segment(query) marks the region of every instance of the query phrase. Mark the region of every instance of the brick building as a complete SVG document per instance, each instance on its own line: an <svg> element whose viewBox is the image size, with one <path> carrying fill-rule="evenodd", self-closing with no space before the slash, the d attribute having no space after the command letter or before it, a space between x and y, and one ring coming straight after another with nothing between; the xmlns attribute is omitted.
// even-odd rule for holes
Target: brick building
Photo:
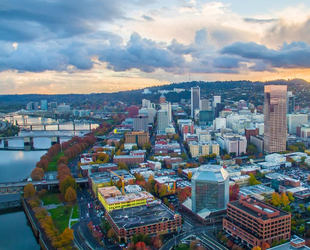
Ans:
<svg viewBox="0 0 310 250"><path fill-rule="evenodd" d="M138 164L144 162L144 155L120 155L116 156L116 154L113 159L113 163L116 164L120 163L124 163L128 165L133 165Z"/></svg>
<svg viewBox="0 0 310 250"><path fill-rule="evenodd" d="M168 233L177 232L181 230L181 216L175 213L164 205L162 204L154 204L156 205L143 206L120 209L105 213L110 224L116 233L119 240L125 240L126 243L130 239L135 235L144 234L151 235L151 236L164 234Z"/></svg>
<svg viewBox="0 0 310 250"><path fill-rule="evenodd" d="M134 132L129 132L125 134L125 143L135 143L139 146L143 146L144 144L149 142L149 132L143 131L132 131Z"/></svg>
<svg viewBox="0 0 310 250"><path fill-rule="evenodd" d="M255 246L260 246L266 241L270 246L275 241L279 241L283 239L290 239L291 233L291 214L269 205L263 202L258 201L252 198L246 198L242 197L237 201L229 202L227 205L227 218L223 218L223 227L226 232L238 240L246 244L249 248L253 248Z"/></svg>

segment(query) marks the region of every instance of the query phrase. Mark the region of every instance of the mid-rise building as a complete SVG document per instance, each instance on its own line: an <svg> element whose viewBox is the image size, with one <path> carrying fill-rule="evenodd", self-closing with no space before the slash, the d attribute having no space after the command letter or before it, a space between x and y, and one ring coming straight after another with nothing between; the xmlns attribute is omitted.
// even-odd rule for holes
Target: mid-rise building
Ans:
<svg viewBox="0 0 310 250"><path fill-rule="evenodd" d="M144 162L144 155L115 155L113 158L113 163L117 164L120 163L124 163L128 165L138 165L140 163Z"/></svg>
<svg viewBox="0 0 310 250"><path fill-rule="evenodd" d="M134 122L133 127L134 130L139 131L148 131L148 129L149 121L148 116L140 114L133 118Z"/></svg>
<svg viewBox="0 0 310 250"><path fill-rule="evenodd" d="M148 116L148 122L149 124L153 124L154 123L154 119L156 114L156 110L153 108L143 108L138 111L139 115L143 115Z"/></svg>
<svg viewBox="0 0 310 250"><path fill-rule="evenodd" d="M200 106L200 87L196 86L197 87L192 87L191 90L191 117L194 117L195 111L195 110L199 110Z"/></svg>
<svg viewBox="0 0 310 250"><path fill-rule="evenodd" d="M216 108L217 104L220 103L221 103L221 96L214 96L213 99L213 108Z"/></svg>
<svg viewBox="0 0 310 250"><path fill-rule="evenodd" d="M287 121L288 129L290 134L297 134L297 126L298 128L301 124L305 124L308 123L308 114L288 114L287 117Z"/></svg>
<svg viewBox="0 0 310 250"><path fill-rule="evenodd" d="M127 132L125 135L125 143L135 143L139 146L143 146L144 144L149 142L149 132L145 131L133 131L131 132Z"/></svg>
<svg viewBox="0 0 310 250"><path fill-rule="evenodd" d="M159 102L161 104L166 102L166 98L163 93L160 97Z"/></svg>
<svg viewBox="0 0 310 250"><path fill-rule="evenodd" d="M270 246L272 243L290 239L291 233L291 214L290 214L270 205L252 198L241 198L236 201L229 202L227 206L227 218L223 218L223 227L226 233L245 244L251 249L256 246L261 247L263 243L267 242Z"/></svg>
<svg viewBox="0 0 310 250"><path fill-rule="evenodd" d="M202 111L206 111L210 110L209 101L209 99L201 99L200 102L200 110Z"/></svg>
<svg viewBox="0 0 310 250"><path fill-rule="evenodd" d="M41 100L41 110L47 110L48 109L48 105L47 100Z"/></svg>
<svg viewBox="0 0 310 250"><path fill-rule="evenodd" d="M219 155L219 145L217 142L213 141L208 141L204 142L200 141L198 142L194 141L190 141L189 144L190 152L193 158L206 155L213 154Z"/></svg>
<svg viewBox="0 0 310 250"><path fill-rule="evenodd" d="M265 94L264 105L264 120L265 124L264 129L264 149L266 153L280 152L286 150L287 128L286 116L287 110L287 85L266 85L264 90Z"/></svg>
<svg viewBox="0 0 310 250"><path fill-rule="evenodd" d="M199 125L212 125L214 118L214 112L210 110L202 110L200 111L199 112Z"/></svg>

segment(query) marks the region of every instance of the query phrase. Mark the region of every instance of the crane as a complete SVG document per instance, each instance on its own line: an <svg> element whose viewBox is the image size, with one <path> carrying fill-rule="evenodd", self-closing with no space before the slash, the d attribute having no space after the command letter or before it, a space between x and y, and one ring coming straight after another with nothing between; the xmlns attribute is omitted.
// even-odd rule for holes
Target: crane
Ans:
<svg viewBox="0 0 310 250"><path fill-rule="evenodd" d="M122 176L121 176L117 174L111 170L108 170L110 173L118 177L118 179L119 177L122 182L122 194L125 195L124 186L124 175L122 172Z"/></svg>

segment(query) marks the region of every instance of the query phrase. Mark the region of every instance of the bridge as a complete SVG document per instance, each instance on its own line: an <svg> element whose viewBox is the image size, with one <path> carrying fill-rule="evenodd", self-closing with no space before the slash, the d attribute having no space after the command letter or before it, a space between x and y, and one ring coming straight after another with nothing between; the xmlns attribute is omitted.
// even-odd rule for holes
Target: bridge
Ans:
<svg viewBox="0 0 310 250"><path fill-rule="evenodd" d="M55 179L57 180L38 181L26 182L28 181L20 182L16 182L0 183L0 195L16 194L20 194L25 186L30 183L37 188L38 187L43 187L58 186L59 184L59 180ZM86 178L76 178L76 183L79 184L84 184L88 182L88 179Z"/></svg>
<svg viewBox="0 0 310 250"><path fill-rule="evenodd" d="M25 130L34 131L32 130L39 131L83 131L88 130L89 132L92 128L91 127L92 123L88 123L88 128L78 129L76 128L76 124L83 124L81 123L71 123L72 125L72 129L65 129L60 127L63 125L68 126L68 124L64 124L53 122L52 123L48 123L32 124L18 124L18 126L21 130ZM57 126L57 129L55 130L48 130L46 129L50 126L54 126L53 127Z"/></svg>
<svg viewBox="0 0 310 250"><path fill-rule="evenodd" d="M0 140L0 144L3 140L4 146L4 147L0 149L5 150L33 150L34 148L34 138L51 138L51 145L58 144L60 144L60 139L70 139L73 137L69 135L60 135L52 134L50 135L29 135L25 136L5 137L1 137ZM9 147L9 140L23 140L24 142L24 147ZM47 150L49 148L48 146Z"/></svg>

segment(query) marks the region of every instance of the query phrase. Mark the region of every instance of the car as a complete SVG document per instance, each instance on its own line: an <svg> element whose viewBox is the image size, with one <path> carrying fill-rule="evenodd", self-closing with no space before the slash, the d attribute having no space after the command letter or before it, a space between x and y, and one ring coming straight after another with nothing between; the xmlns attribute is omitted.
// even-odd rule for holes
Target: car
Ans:
<svg viewBox="0 0 310 250"><path fill-rule="evenodd" d="M88 203L88 208L90 208L90 203Z"/></svg>
<svg viewBox="0 0 310 250"><path fill-rule="evenodd" d="M42 183L46 183L45 179L43 182L42 180Z"/></svg>

